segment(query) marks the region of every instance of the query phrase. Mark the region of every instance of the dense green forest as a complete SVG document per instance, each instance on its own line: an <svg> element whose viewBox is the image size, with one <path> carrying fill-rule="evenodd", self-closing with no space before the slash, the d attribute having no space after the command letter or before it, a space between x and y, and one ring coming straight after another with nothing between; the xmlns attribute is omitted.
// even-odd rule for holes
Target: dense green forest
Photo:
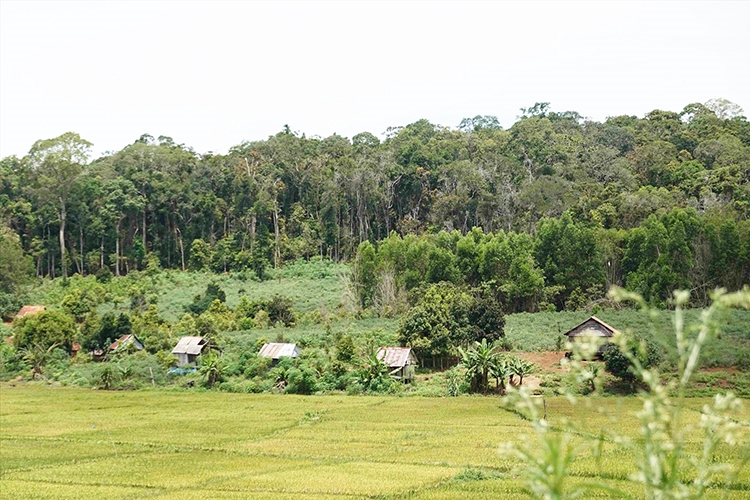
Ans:
<svg viewBox="0 0 750 500"><path fill-rule="evenodd" d="M734 291L750 280L750 123L736 104L719 98L703 104L689 104L680 112L654 110L643 117L615 116L601 122L587 120L575 112L552 112L547 102L528 107L507 131L491 115L466 118L454 129L421 120L402 127L389 128L383 141L367 131L351 137L308 137L287 127L265 140L237 144L225 155L198 152L167 137L143 135L124 149L90 160L91 143L74 133L36 142L25 156L0 159L0 304L10 311L17 306L18 276L63 277L75 274L125 274L150 267L252 272L262 279L265 271L299 259L321 258L353 263L352 286L361 306L387 312L411 301L409 291L444 281L473 290L476 297L499 301L504 312L575 309L600 301L614 283L639 292L655 304L667 304L672 289L690 289L693 306L706 305L709 291L721 286Z"/></svg>

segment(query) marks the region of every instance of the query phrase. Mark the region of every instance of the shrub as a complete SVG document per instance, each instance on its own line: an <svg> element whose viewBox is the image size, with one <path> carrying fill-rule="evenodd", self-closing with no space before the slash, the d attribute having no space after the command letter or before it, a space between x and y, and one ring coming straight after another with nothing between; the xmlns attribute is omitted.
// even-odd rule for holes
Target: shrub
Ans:
<svg viewBox="0 0 750 500"><path fill-rule="evenodd" d="M60 310L46 310L32 315L28 315L16 321L15 326L14 345L18 348L29 348L33 346L39 346L46 349L54 345L61 347L70 352L72 345L72 340L75 333L75 324L72 318Z"/></svg>
<svg viewBox="0 0 750 500"><path fill-rule="evenodd" d="M95 276L97 281L102 284L110 282L113 276L112 272L110 270L107 266L103 266L97 271Z"/></svg>
<svg viewBox="0 0 750 500"><path fill-rule="evenodd" d="M287 380L288 384L285 389L285 392L296 394L311 394L315 392L317 381L317 375L310 367L303 365L299 366L301 367L289 369L287 373Z"/></svg>
<svg viewBox="0 0 750 500"><path fill-rule="evenodd" d="M271 299L264 304L264 308L268 314L271 324L282 323L287 327L293 326L296 319L295 315L292 309L292 303L291 299L277 295L274 295Z"/></svg>
<svg viewBox="0 0 750 500"><path fill-rule="evenodd" d="M15 294L6 293L0 292L0 319L9 320L13 318L13 317L22 306L23 304L19 296Z"/></svg>
<svg viewBox="0 0 750 500"><path fill-rule="evenodd" d="M218 300L223 303L226 302L226 293L217 283L213 282L208 284L203 295L198 295L194 297L193 302L186 307L187 311L194 314L199 315L208 310L212 303L216 300Z"/></svg>
<svg viewBox="0 0 750 500"><path fill-rule="evenodd" d="M606 370L613 375L623 380L633 383L637 378L637 374L633 367L629 357L624 354L620 347L616 343L611 343L606 345L603 351L603 355ZM650 368L658 365L661 360L661 352L656 345L637 336L633 336L626 340L630 354L637 357L644 368Z"/></svg>

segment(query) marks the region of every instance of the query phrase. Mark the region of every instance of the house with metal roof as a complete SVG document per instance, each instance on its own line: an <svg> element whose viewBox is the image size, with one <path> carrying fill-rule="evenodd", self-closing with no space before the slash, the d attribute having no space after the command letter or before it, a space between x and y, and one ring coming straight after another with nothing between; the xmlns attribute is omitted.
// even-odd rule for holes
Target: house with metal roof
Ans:
<svg viewBox="0 0 750 500"><path fill-rule="evenodd" d="M172 351L172 352L178 359L177 366L183 366L195 362L198 356L201 354L202 350L207 344L206 340L202 337L198 336L183 336Z"/></svg>
<svg viewBox="0 0 750 500"><path fill-rule="evenodd" d="M260 350L258 354L259 356L273 359L274 361L278 361L282 357L298 358L301 353L296 344L292 343L265 343Z"/></svg>
<svg viewBox="0 0 750 500"><path fill-rule="evenodd" d="M122 336L117 340L112 343L109 347L109 351L112 352L122 349L128 348L128 346L132 344L136 350L143 350L144 346L140 340L133 334L128 334Z"/></svg>
<svg viewBox="0 0 750 500"><path fill-rule="evenodd" d="M378 359L384 362L390 369L390 374L395 377L400 379L405 382L411 381L414 377L415 370L418 360L412 351L411 347L381 347L376 354Z"/></svg>
<svg viewBox="0 0 750 500"><path fill-rule="evenodd" d="M46 310L46 306L28 305L24 305L19 311L16 315L16 318L19 319L24 317L28 315L32 315Z"/></svg>
<svg viewBox="0 0 750 500"><path fill-rule="evenodd" d="M575 342L576 338L586 336L600 337L604 340L599 350L599 354L603 351L604 347L608 342L608 339L620 332L618 330L604 322L595 316L592 316L561 335L567 336L570 342Z"/></svg>

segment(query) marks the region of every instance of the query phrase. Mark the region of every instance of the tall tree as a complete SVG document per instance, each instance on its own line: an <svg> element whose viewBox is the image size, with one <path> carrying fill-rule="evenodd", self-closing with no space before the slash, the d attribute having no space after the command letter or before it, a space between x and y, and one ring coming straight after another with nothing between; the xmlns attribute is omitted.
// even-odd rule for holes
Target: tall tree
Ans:
<svg viewBox="0 0 750 500"><path fill-rule="evenodd" d="M36 180L40 197L56 206L59 222L59 237L61 265L63 277L67 277L67 266L65 260L65 230L67 219L67 208L70 194L83 171L88 160L92 143L81 138L77 133L68 132L54 139L38 140L32 147L27 157L36 173Z"/></svg>

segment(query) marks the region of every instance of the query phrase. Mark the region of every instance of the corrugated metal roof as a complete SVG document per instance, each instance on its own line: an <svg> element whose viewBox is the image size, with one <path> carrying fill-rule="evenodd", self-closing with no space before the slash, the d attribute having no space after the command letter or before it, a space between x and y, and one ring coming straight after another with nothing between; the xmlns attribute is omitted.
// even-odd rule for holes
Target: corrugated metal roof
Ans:
<svg viewBox="0 0 750 500"><path fill-rule="evenodd" d="M413 358L410 363L411 347L382 347L378 350L377 355L378 359L383 360L390 368L403 367L414 362Z"/></svg>
<svg viewBox="0 0 750 500"><path fill-rule="evenodd" d="M119 339L115 341L109 346L109 350L113 351L116 350L119 346L127 344L129 342L133 342L138 350L143 349L143 345L137 338L134 334L128 334L120 337Z"/></svg>
<svg viewBox="0 0 750 500"><path fill-rule="evenodd" d="M569 336L576 336L581 334L585 331L589 331L588 329L582 328L585 325L590 322L595 322L603 328L605 336L610 337L619 332L618 330L599 319L595 316L591 316L590 318L572 328L567 332L562 335ZM593 335L595 335L599 332L592 330Z"/></svg>
<svg viewBox="0 0 750 500"><path fill-rule="evenodd" d="M30 314L34 314L46 310L46 307L44 306L24 305L15 317L20 318Z"/></svg>
<svg viewBox="0 0 750 500"><path fill-rule="evenodd" d="M265 343L259 352L259 356L275 359L279 359L281 357L288 357L295 358L299 356L300 352L295 343Z"/></svg>
<svg viewBox="0 0 750 500"><path fill-rule="evenodd" d="M185 336L180 339L178 343L172 351L172 354L184 354L197 355L201 353L201 351L205 344L203 337L195 336Z"/></svg>

